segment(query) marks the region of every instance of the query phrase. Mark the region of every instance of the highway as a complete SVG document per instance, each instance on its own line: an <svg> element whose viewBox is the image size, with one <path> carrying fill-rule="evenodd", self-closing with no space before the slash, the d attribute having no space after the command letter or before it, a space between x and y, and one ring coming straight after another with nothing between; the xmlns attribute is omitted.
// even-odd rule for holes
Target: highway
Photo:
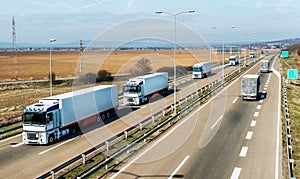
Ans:
<svg viewBox="0 0 300 179"><path fill-rule="evenodd" d="M117 113L121 118L106 125L84 134L83 135L73 136L60 142L47 146L23 145L20 135L0 142L0 178L5 178L8 176L11 178L20 178L21 175L24 178L32 178L37 177L44 173L49 171L58 165L72 158L98 144L108 139L118 133L123 131L133 125L154 113L161 110L165 105L173 103L173 95L170 95L160 100L150 101L150 103L137 110L126 109L122 109ZM214 74L209 78L198 80L192 80L191 78L178 80L178 99L187 95L214 80L221 77L219 72L218 74ZM227 67L225 73L227 73L237 68L238 67Z"/></svg>
<svg viewBox="0 0 300 179"><path fill-rule="evenodd" d="M246 73L253 73L261 75L261 84L260 91L267 91L266 98L258 101L244 101L239 97L240 91L240 78L234 82L207 103L196 110L192 112L171 130L154 142L150 144L144 149L106 177L109 178L214 178L229 178L233 179L242 178L281 178L281 162L280 158L281 154L280 122L280 104L280 89L278 85L280 81L275 70L279 70L277 60L274 65L275 69L272 73L267 73L260 74L259 70L259 63Z"/></svg>

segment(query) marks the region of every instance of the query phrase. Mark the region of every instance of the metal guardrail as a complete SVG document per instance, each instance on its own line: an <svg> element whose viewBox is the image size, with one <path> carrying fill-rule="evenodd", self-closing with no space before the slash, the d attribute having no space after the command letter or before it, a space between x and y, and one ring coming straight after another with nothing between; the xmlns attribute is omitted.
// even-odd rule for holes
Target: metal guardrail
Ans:
<svg viewBox="0 0 300 179"><path fill-rule="evenodd" d="M296 179L293 176L293 170L295 165L294 164L294 159L292 159L292 149L291 140L290 123L289 112L288 105L287 92L286 85L284 82L283 91L283 101L285 117L286 125L286 137L287 149L288 165L289 179Z"/></svg>
<svg viewBox="0 0 300 179"><path fill-rule="evenodd" d="M173 116L167 119L158 125L150 131L146 133L141 137L116 152L94 167L94 169L87 172L82 175L83 178L90 176L95 170L98 170L104 167L107 168L107 166L111 161L120 156L138 143L145 140L154 133L158 131L166 125L175 119L179 117L180 118L188 111L197 104L201 104L201 101L224 87L228 83L235 79L235 78L239 76L239 69L236 70L229 73L224 76L226 80L222 83L222 79L216 80L187 96L182 98L183 99L178 100L176 104L181 106L185 102L186 102L190 99L196 99L191 103L185 106L178 112ZM103 142L98 145L79 155L46 173L37 178L40 179L50 177L54 178L56 173L67 167L72 164L81 160L85 164L86 157L91 154L97 150L103 153L108 151L111 146L119 141L126 139L128 135L140 130L147 124L152 123L160 117L165 116L165 114L173 109L173 103L165 108L158 112L145 119L141 122L118 134L104 142ZM202 96L198 98L198 94L200 94L208 90L211 90ZM247 68L242 68L245 69L240 71L242 72ZM229 78L227 77L234 75L234 76ZM253 64L258 61L257 59Z"/></svg>
<svg viewBox="0 0 300 179"><path fill-rule="evenodd" d="M0 130L0 139L2 139L3 135L4 134L5 134L12 131L17 130L23 127L24 126L18 126L10 129L4 130Z"/></svg>

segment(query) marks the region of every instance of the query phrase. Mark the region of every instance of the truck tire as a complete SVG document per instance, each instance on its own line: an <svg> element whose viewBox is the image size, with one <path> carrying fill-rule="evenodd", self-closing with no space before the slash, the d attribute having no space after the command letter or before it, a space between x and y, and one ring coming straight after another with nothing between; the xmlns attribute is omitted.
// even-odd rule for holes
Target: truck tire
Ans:
<svg viewBox="0 0 300 179"><path fill-rule="evenodd" d="M49 145L50 144L54 143L55 139L53 134L49 135L48 140Z"/></svg>
<svg viewBox="0 0 300 179"><path fill-rule="evenodd" d="M97 115L96 120L98 123L101 122L101 116L99 115Z"/></svg>
<svg viewBox="0 0 300 179"><path fill-rule="evenodd" d="M106 116L108 117L106 118L110 118L110 112L107 112Z"/></svg>

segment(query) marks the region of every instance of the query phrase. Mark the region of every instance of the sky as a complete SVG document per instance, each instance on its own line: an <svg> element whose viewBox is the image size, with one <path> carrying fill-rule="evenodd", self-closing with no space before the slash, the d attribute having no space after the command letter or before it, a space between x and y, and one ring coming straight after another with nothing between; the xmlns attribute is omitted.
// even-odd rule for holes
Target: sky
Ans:
<svg viewBox="0 0 300 179"><path fill-rule="evenodd" d="M49 38L56 38L58 43L68 43L83 40L91 40L96 38L100 35L123 24L141 19L154 18L167 20L174 23L174 16L154 13L159 10L173 14L190 10L195 10L195 13L176 15L176 22L182 24L191 29L206 41L212 43L221 41L234 42L277 40L288 38L300 38L300 20L299 16L300 0L208 0L114 0L27 0L25 1L13 0L8 1L1 1L0 12L0 42L12 42L12 17L15 17L16 27L17 43L49 43ZM128 33L142 33L151 29L151 25L155 26L155 22L146 25L144 29L142 28L136 29L134 23L130 25L131 30L117 35L124 36L130 35ZM115 34L111 34L117 38L119 37ZM167 24L172 27L172 23ZM163 26L160 31L164 31ZM183 33L180 37L185 37ZM236 28L229 28L232 26Z"/></svg>

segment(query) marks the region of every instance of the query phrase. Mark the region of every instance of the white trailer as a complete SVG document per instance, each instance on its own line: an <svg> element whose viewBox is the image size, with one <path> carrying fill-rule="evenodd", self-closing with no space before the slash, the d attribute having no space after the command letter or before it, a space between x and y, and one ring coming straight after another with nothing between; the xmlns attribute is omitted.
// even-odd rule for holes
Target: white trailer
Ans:
<svg viewBox="0 0 300 179"><path fill-rule="evenodd" d="M129 79L124 85L123 93L124 91L123 97L124 105L139 105L149 101L149 98L154 95L159 94L164 95L164 94L168 89L168 73L155 73L137 77Z"/></svg>
<svg viewBox="0 0 300 179"><path fill-rule="evenodd" d="M263 72L269 72L270 70L270 64L268 60L261 60L260 65L260 71Z"/></svg>
<svg viewBox="0 0 300 179"><path fill-rule="evenodd" d="M202 63L198 63L193 65L193 71L192 76L194 79L197 78L202 78L207 77L211 74L212 68L212 63L210 62L204 62Z"/></svg>
<svg viewBox="0 0 300 179"><path fill-rule="evenodd" d="M260 78L260 76L255 74L247 74L243 76L241 80L241 96L243 100L247 99L252 100L257 100L259 96Z"/></svg>
<svg viewBox="0 0 300 179"><path fill-rule="evenodd" d="M239 57L237 56L231 56L230 55L229 60L230 65L233 65L234 66L238 64L239 62Z"/></svg>
<svg viewBox="0 0 300 179"><path fill-rule="evenodd" d="M85 127L110 117L114 112L115 109L118 105L118 90L116 85L102 85L57 95L40 99L39 102L28 106L24 108L23 119L23 131L22 137L25 144L46 144L51 143L70 133L75 133L79 127Z"/></svg>

